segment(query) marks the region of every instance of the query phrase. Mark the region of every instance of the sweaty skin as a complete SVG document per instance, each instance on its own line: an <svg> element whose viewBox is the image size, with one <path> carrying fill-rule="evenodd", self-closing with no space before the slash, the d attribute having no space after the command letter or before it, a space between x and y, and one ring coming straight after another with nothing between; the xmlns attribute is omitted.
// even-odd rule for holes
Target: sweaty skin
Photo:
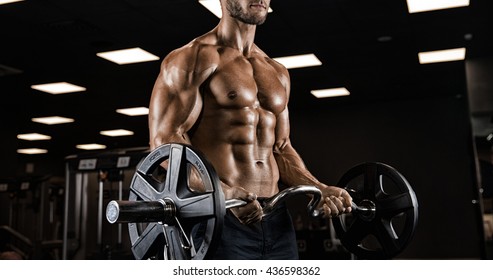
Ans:
<svg viewBox="0 0 493 280"><path fill-rule="evenodd" d="M351 198L345 190L334 186L328 186L320 182L308 171L299 155L292 146L289 137L290 131L288 105L290 90L290 78L286 68L270 58L254 43L256 26L265 20L271 0L221 0L223 15L219 23L214 29L167 55L163 61L153 89L149 110L150 148L154 149L160 145L171 142L189 144L200 150L213 165L221 181L225 199L239 198L249 202L246 206L231 209L237 218L244 224L260 221L263 211L255 197L269 197L277 194L279 181L287 186L304 185L314 185L320 188L324 195L323 205L326 216L334 216L351 211Z"/></svg>

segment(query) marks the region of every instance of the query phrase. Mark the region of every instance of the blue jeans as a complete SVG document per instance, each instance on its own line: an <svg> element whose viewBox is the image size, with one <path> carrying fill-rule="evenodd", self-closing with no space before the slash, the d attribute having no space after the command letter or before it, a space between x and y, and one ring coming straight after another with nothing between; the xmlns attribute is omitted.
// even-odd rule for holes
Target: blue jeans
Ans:
<svg viewBox="0 0 493 280"><path fill-rule="evenodd" d="M224 223L221 241L212 259L227 260L270 260L298 259L298 251L295 233L291 217L285 204L279 206L269 215L264 217L262 221L249 225L242 225L235 216L228 210L224 219Z"/></svg>

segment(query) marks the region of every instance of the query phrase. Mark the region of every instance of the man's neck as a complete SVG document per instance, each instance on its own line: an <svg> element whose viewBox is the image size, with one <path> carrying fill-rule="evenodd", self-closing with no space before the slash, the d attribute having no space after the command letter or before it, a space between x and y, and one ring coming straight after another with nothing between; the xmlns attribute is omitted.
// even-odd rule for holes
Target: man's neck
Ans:
<svg viewBox="0 0 493 280"><path fill-rule="evenodd" d="M256 25L248 24L242 22L236 19L229 17L223 17L218 25L216 29L218 38L221 44L229 47L237 49L245 55L248 55L251 51L254 44L254 41L256 29Z"/></svg>

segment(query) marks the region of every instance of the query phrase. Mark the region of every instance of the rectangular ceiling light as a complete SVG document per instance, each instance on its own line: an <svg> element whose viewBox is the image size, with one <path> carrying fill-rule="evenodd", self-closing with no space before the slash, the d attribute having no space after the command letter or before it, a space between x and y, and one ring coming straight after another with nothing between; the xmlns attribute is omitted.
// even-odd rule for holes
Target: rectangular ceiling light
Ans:
<svg viewBox="0 0 493 280"><path fill-rule="evenodd" d="M201 4L207 9L215 15L216 17L221 18L222 16L222 12L220 4L220 0L199 0L200 5ZM269 7L268 11L269 13L273 12L273 10Z"/></svg>
<svg viewBox="0 0 493 280"><path fill-rule="evenodd" d="M46 84L32 85L31 88L37 90L45 92L52 94L60 94L76 92L84 91L87 89L86 88L75 85L65 82L59 82L57 83L50 83Z"/></svg>
<svg viewBox="0 0 493 280"><path fill-rule="evenodd" d="M23 1L25 0L0 0L0 5L11 3Z"/></svg>
<svg viewBox="0 0 493 280"><path fill-rule="evenodd" d="M313 90L312 89L311 94L318 98L336 97L339 96L346 96L350 95L350 93L347 89L342 87L342 88L323 89L317 90Z"/></svg>
<svg viewBox="0 0 493 280"><path fill-rule="evenodd" d="M129 48L131 49L126 49L97 53L97 56L118 64L120 65L127 64L135 63L152 61L159 60L160 58L140 48Z"/></svg>
<svg viewBox="0 0 493 280"><path fill-rule="evenodd" d="M107 147L104 145L93 143L90 144L84 144L76 145L76 148L86 150L95 150L104 149Z"/></svg>
<svg viewBox="0 0 493 280"><path fill-rule="evenodd" d="M127 136L135 134L133 133L135 132L123 129L115 129L117 130L112 130L100 131L100 134L107 136L114 137L123 136Z"/></svg>
<svg viewBox="0 0 493 280"><path fill-rule="evenodd" d="M51 116L49 117L32 118L33 123L34 122L41 123L49 125L60 124L65 123L69 123L74 122L74 119L57 116Z"/></svg>
<svg viewBox="0 0 493 280"><path fill-rule="evenodd" d="M430 11L437 10L469 6L469 0L407 0L407 4L409 13L414 13Z"/></svg>
<svg viewBox="0 0 493 280"><path fill-rule="evenodd" d="M455 49L442 50L436 51L422 52L418 53L418 56L420 64L424 64L433 63L453 61L463 60L465 59L465 55L466 49L464 48L457 48Z"/></svg>
<svg viewBox="0 0 493 280"><path fill-rule="evenodd" d="M120 109L115 110L119 113L124 114L130 116L135 116L148 115L149 113L149 109L145 107L136 107L132 108L128 108Z"/></svg>
<svg viewBox="0 0 493 280"><path fill-rule="evenodd" d="M32 141L43 140L50 140L51 138L51 136L41 134L37 133L29 133L27 134L21 134L17 135L17 139Z"/></svg>
<svg viewBox="0 0 493 280"><path fill-rule="evenodd" d="M274 58L273 59L282 64L288 69L307 67L316 66L322 65L321 61L313 54L306 54L302 55L299 55L282 57Z"/></svg>
<svg viewBox="0 0 493 280"><path fill-rule="evenodd" d="M36 154L44 154L48 152L49 151L45 149L33 148L28 148L26 149L19 149L18 148L17 153L22 154L31 154L29 155Z"/></svg>

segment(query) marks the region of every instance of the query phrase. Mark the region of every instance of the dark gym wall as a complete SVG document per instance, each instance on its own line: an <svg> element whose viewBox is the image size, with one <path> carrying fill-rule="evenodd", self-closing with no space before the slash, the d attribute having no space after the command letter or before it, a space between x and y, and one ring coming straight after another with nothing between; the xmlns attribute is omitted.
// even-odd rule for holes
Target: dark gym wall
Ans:
<svg viewBox="0 0 493 280"><path fill-rule="evenodd" d="M11 116L8 116L8 112L0 112L0 118L2 121L1 132L2 130L2 135L0 138L0 154L1 158L0 163L0 178L10 178L15 176L17 165L16 149L15 148L17 145L17 140L15 137L15 123L8 122L5 120L11 119Z"/></svg>
<svg viewBox="0 0 493 280"><path fill-rule="evenodd" d="M364 104L329 106L324 110L311 110L292 112L291 117L292 142L313 174L326 184L336 184L343 173L353 166L366 161L377 161L389 164L401 172L407 179L415 191L419 202L419 221L415 235L411 243L398 258L421 259L460 259L481 258L484 251L481 213L479 204L474 204L472 200L478 200L478 194L475 173L475 160L466 92L465 87L438 96L415 99L396 98L390 100L369 102Z"/></svg>
<svg viewBox="0 0 493 280"><path fill-rule="evenodd" d="M9 180L14 178L17 164L16 150L11 147L16 147L16 138L14 138L15 124L15 120L12 122L7 122L8 118L8 112L0 112L1 127L2 133L0 140L0 183L5 182ZM9 208L10 198L8 194L0 194L0 225L7 225L9 222Z"/></svg>

